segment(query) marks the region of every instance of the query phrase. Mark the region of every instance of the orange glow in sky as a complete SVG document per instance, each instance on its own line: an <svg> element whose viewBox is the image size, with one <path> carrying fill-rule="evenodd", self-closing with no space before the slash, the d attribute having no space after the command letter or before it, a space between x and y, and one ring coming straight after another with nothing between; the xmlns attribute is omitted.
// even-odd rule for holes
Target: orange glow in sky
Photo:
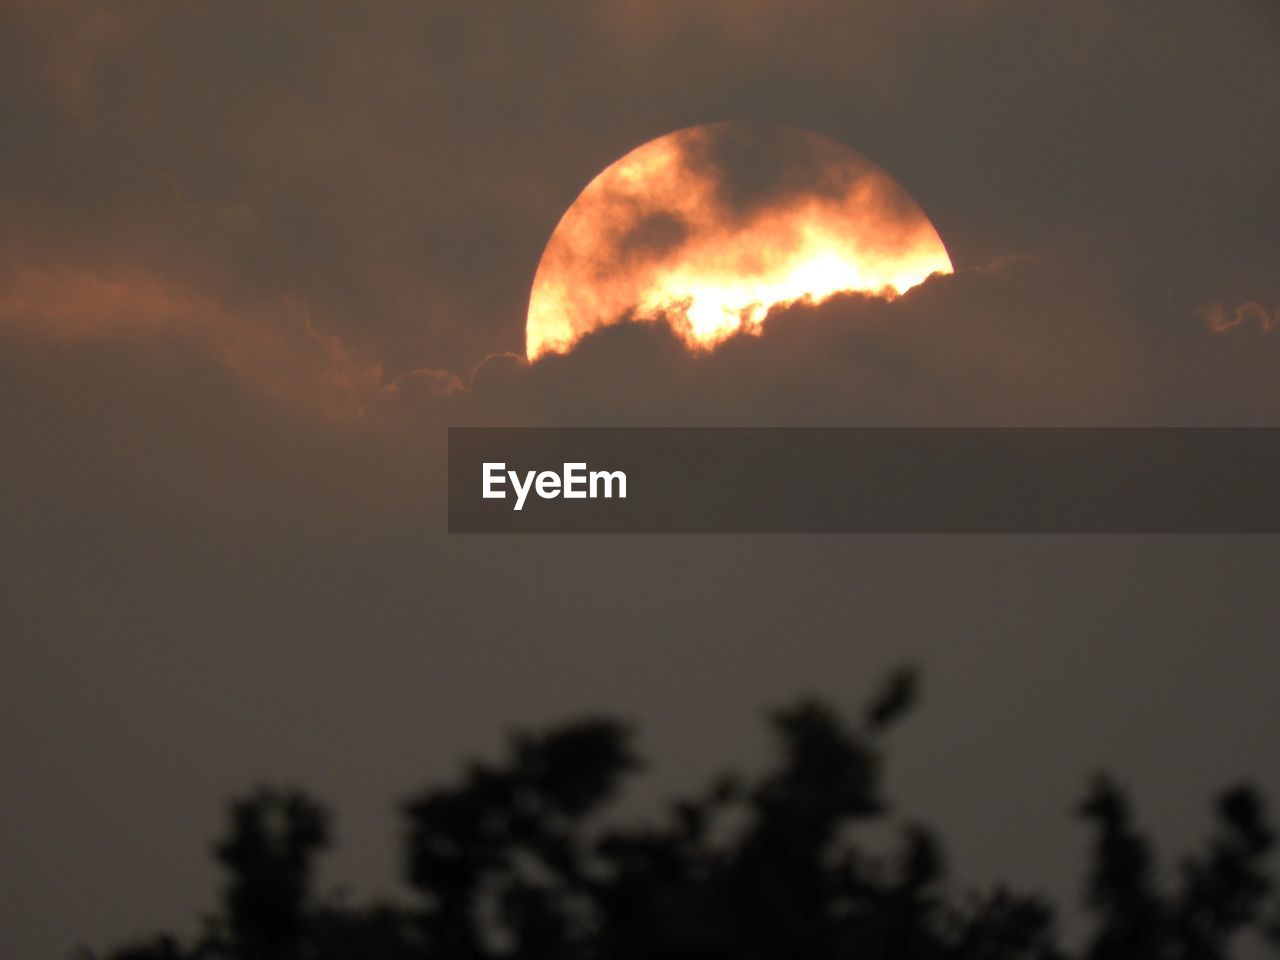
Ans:
<svg viewBox="0 0 1280 960"><path fill-rule="evenodd" d="M758 128L735 124L715 124L682 130L641 145L602 172L581 193L561 219L543 253L532 288L526 331L527 358L566 352L591 331L622 321L667 322L691 349L709 349L737 332L758 333L771 308L803 301L818 303L841 291L895 297L936 273L952 273L951 261L938 234L921 209L890 177L852 150L817 134L790 128Z"/></svg>

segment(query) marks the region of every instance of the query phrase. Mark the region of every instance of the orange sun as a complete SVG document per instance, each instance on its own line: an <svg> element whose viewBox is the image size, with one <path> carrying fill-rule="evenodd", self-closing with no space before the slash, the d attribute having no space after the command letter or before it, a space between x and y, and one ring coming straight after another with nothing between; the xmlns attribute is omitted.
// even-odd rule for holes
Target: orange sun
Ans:
<svg viewBox="0 0 1280 960"><path fill-rule="evenodd" d="M666 321L691 349L708 349L739 332L758 333L771 308L803 301L817 303L844 291L894 298L936 273L952 273L951 261L938 234L919 206L885 173L852 150L828 138L801 129L719 123L680 130L646 143L615 162L588 184L560 220L545 249L534 280L526 327L526 354L531 361L547 353L564 353L589 332L623 321Z"/></svg>

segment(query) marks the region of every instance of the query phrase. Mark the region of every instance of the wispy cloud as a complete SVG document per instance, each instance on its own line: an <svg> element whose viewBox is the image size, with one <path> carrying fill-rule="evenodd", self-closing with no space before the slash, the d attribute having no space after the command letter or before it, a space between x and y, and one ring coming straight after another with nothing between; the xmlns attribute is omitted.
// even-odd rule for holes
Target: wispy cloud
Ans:
<svg viewBox="0 0 1280 960"><path fill-rule="evenodd" d="M1254 326L1264 334L1280 328L1280 306L1271 312L1258 301L1249 301L1232 308L1216 302L1198 306L1194 311L1212 333L1222 333L1245 326Z"/></svg>

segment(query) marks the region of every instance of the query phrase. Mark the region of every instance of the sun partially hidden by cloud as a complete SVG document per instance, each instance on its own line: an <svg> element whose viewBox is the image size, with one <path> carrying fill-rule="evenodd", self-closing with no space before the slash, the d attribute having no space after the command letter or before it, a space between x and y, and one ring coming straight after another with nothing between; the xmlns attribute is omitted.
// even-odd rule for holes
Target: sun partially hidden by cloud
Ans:
<svg viewBox="0 0 1280 960"><path fill-rule="evenodd" d="M546 247L533 283L526 330L527 358L566 352L592 330L627 320L667 322L691 349L707 349L738 332L757 333L771 308L803 301L817 303L846 291L893 298L938 273L952 273L952 264L938 233L918 205L888 175L854 151L825 137L800 129L720 123L681 130L644 144L610 166L587 186L563 216Z"/></svg>

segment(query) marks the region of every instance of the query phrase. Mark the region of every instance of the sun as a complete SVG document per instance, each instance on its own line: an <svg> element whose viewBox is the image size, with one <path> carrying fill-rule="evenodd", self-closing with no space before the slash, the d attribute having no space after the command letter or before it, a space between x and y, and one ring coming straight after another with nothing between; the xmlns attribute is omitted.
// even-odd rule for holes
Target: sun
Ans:
<svg viewBox="0 0 1280 960"><path fill-rule="evenodd" d="M717 123L675 131L634 149L594 178L564 214L544 250L533 282L526 327L526 352L530 362L550 353L565 353L590 332L622 321L666 322L691 350L707 350L737 333L759 333L770 309L803 301L818 303L844 291L894 298L935 274L952 273L952 264L939 235L920 207L891 177L855 151L827 137L798 128Z"/></svg>

